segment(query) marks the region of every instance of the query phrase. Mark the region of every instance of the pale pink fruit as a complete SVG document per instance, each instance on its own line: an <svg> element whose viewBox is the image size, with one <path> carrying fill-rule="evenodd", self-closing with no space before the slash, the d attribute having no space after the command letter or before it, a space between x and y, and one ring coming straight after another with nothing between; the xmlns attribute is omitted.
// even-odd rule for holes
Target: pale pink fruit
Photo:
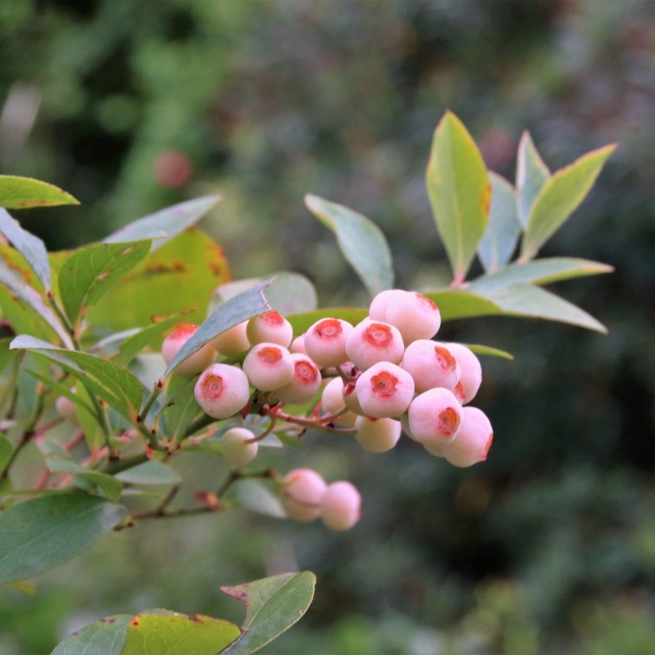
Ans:
<svg viewBox="0 0 655 655"><path fill-rule="evenodd" d="M251 461L256 457L258 450L258 442L246 443L248 441L254 439L255 435L250 430L240 427L234 427L225 432L220 442L221 452L225 460L234 467L238 468L243 466Z"/></svg>
<svg viewBox="0 0 655 655"><path fill-rule="evenodd" d="M463 409L452 392L443 388L434 388L419 395L411 403L408 413L410 430L415 440L423 444L428 443L438 445L445 444L455 439L461 426Z"/></svg>
<svg viewBox="0 0 655 655"><path fill-rule="evenodd" d="M307 355L306 349L304 345L304 340L305 336L302 334L293 340L289 349L292 354L302 354Z"/></svg>
<svg viewBox="0 0 655 655"><path fill-rule="evenodd" d="M371 304L369 310L369 319L376 321L388 322L386 316L388 308L390 303L401 298L409 292L397 289L392 290L386 290L381 292L376 295Z"/></svg>
<svg viewBox="0 0 655 655"><path fill-rule="evenodd" d="M430 339L436 335L441 324L441 317L437 305L430 299L416 292L409 292L402 296L392 298L387 308L385 321L398 328L406 345L419 339Z"/></svg>
<svg viewBox="0 0 655 655"><path fill-rule="evenodd" d="M454 343L445 344L458 363L461 372L458 386L461 385L462 400L462 404L467 404L474 398L478 391L482 380L482 370L480 362L476 355L468 348L462 344Z"/></svg>
<svg viewBox="0 0 655 655"><path fill-rule="evenodd" d="M427 452L432 455L438 457L444 457L445 446L441 445L437 443L428 442L424 442L422 445Z"/></svg>
<svg viewBox="0 0 655 655"><path fill-rule="evenodd" d="M303 468L290 471L284 478L283 485L282 503L289 517L297 521L306 522L312 521L319 516L322 502L327 486L324 480L317 472L310 469Z"/></svg>
<svg viewBox="0 0 655 655"><path fill-rule="evenodd" d="M288 349L272 343L263 342L253 346L243 362L243 369L253 387L263 391L274 391L290 383L294 376L294 364Z"/></svg>
<svg viewBox="0 0 655 655"><path fill-rule="evenodd" d="M256 317L251 318L248 322L247 329L247 336L250 344L254 345L262 343L273 343L288 348L291 343L293 336L293 329L290 323L281 315L275 311L268 311Z"/></svg>
<svg viewBox="0 0 655 655"><path fill-rule="evenodd" d="M330 529L336 531L342 531L350 529L359 521L361 513L361 497L358 491L350 482L344 481L339 481L328 485L323 497L321 507L321 515L323 523Z"/></svg>
<svg viewBox="0 0 655 655"><path fill-rule="evenodd" d="M343 386L343 395L346 407L355 414L359 416L365 416L365 413L362 408L357 395L356 386L356 382L351 382Z"/></svg>
<svg viewBox="0 0 655 655"><path fill-rule="evenodd" d="M347 361L346 346L346 341L353 328L351 324L343 320L332 318L326 318L318 321L307 330L304 337L304 346L308 355L315 361L318 366L325 367L339 366Z"/></svg>
<svg viewBox="0 0 655 655"><path fill-rule="evenodd" d="M248 322L244 321L214 338L211 343L217 352L226 357L230 357L236 355L249 349L251 345L247 337L246 333Z"/></svg>
<svg viewBox="0 0 655 655"><path fill-rule="evenodd" d="M187 378L191 378L200 373L214 362L217 353L209 342L196 352L188 357L179 364L173 371L178 375ZM182 347L193 335L198 329L198 325L186 324L181 324L163 341L162 348L162 355L167 366Z"/></svg>
<svg viewBox="0 0 655 655"><path fill-rule="evenodd" d="M307 355L301 354L291 354L291 358L294 366L294 375L291 382L275 391L276 398L285 403L300 404L307 402L313 398L319 390L321 382L321 376L318 369L314 363Z"/></svg>
<svg viewBox="0 0 655 655"><path fill-rule="evenodd" d="M59 396L55 402L55 409L60 416L65 419L76 425L79 425L79 420L77 414L77 407L71 400L64 396Z"/></svg>
<svg viewBox="0 0 655 655"><path fill-rule="evenodd" d="M342 379L338 377L332 379L324 388L321 400L321 407L323 414L335 414L346 408L346 403L344 397L344 385ZM347 411L336 419L336 424L341 427L354 427L357 418L357 415L351 411Z"/></svg>
<svg viewBox="0 0 655 655"><path fill-rule="evenodd" d="M468 467L485 460L493 439L493 432L491 424L487 416L480 409L473 407L464 407L461 426L455 439L442 447L443 454L447 461L458 467Z"/></svg>
<svg viewBox="0 0 655 655"><path fill-rule="evenodd" d="M411 375L414 380L417 392L421 393L433 388L440 387L453 390L459 381L460 369L455 358L444 344L424 339L413 342L408 346L400 366Z"/></svg>
<svg viewBox="0 0 655 655"><path fill-rule="evenodd" d="M398 417L407 410L412 400L415 388L414 381L411 375L396 365L386 362L380 362L363 372L356 382L356 392L362 411L368 416L378 418Z"/></svg>
<svg viewBox="0 0 655 655"><path fill-rule="evenodd" d="M382 453L391 450L396 444L400 436L402 429L400 421L390 418L374 419L370 419L366 417L358 417L356 424L356 439L361 446L366 450L373 453Z"/></svg>
<svg viewBox="0 0 655 655"><path fill-rule="evenodd" d="M346 342L346 350L349 360L361 370L365 370L379 362L390 362L394 364L399 364L403 357L404 351L404 344L399 331L394 326L381 322L366 320L356 326L350 334Z"/></svg>
<svg viewBox="0 0 655 655"><path fill-rule="evenodd" d="M222 364L213 364L204 371L195 385L194 394L197 401L204 411L210 416L217 419L227 418L241 411L248 402L250 393L248 379L242 370L233 366Z"/></svg>

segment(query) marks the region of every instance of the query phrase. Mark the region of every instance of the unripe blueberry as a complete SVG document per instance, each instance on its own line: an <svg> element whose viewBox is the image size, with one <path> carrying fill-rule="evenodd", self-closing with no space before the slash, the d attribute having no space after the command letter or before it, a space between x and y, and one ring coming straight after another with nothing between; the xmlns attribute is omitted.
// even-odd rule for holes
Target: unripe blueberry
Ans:
<svg viewBox="0 0 655 655"><path fill-rule="evenodd" d="M251 461L256 457L258 450L258 442L245 443L256 436L250 430L239 427L235 427L226 431L220 442L221 452L225 460L234 467L238 468L243 466Z"/></svg>
<svg viewBox="0 0 655 655"><path fill-rule="evenodd" d="M406 345L419 339L430 339L436 335L441 324L441 317L437 305L430 299L416 292L409 292L401 297L391 299L386 312L386 321L398 328Z"/></svg>
<svg viewBox="0 0 655 655"><path fill-rule="evenodd" d="M417 392L421 393L433 388L440 387L453 390L459 380L460 369L455 358L444 344L424 339L413 342L408 346L402 361L401 367L411 375L414 380Z"/></svg>
<svg viewBox="0 0 655 655"><path fill-rule="evenodd" d="M246 357L243 363L243 369L252 385L262 391L273 391L281 388L291 382L294 376L294 364L288 349L272 343L259 343L253 347Z"/></svg>
<svg viewBox="0 0 655 655"><path fill-rule="evenodd" d="M361 408L367 416L379 418L397 417L404 413L409 407L413 397L415 386L411 375L396 365L386 362L380 362L362 373L356 383L356 391Z"/></svg>
<svg viewBox="0 0 655 655"><path fill-rule="evenodd" d="M308 355L321 367L339 366L347 361L346 346L346 341L353 328L351 324L343 320L332 318L326 318L318 321L307 330L304 337L304 346Z"/></svg>
<svg viewBox="0 0 655 655"><path fill-rule="evenodd" d="M338 377L332 379L324 388L321 400L321 408L324 414L334 414L339 412L347 406L344 397L344 385L342 379ZM358 416L351 411L347 411L338 418L336 422L339 426L346 427L353 427Z"/></svg>
<svg viewBox="0 0 655 655"><path fill-rule="evenodd" d="M187 378L191 378L200 373L214 362L217 353L209 342L196 352L188 357L179 364L173 371L178 375ZM162 353L164 360L167 365L171 362L181 348L193 335L198 329L197 325L185 324L177 326L175 330L163 341L162 348Z"/></svg>
<svg viewBox="0 0 655 655"><path fill-rule="evenodd" d="M359 416L364 416L366 415L360 404L357 394L355 381L343 386L343 395L346 407L355 414Z"/></svg>
<svg viewBox="0 0 655 655"><path fill-rule="evenodd" d="M299 354L291 354L291 358L294 366L294 375L291 382L275 391L276 398L285 403L300 404L307 402L313 398L319 390L321 382L321 376L317 367L307 355Z"/></svg>
<svg viewBox="0 0 655 655"><path fill-rule="evenodd" d="M290 323L276 311L268 311L256 317L251 318L248 322L247 329L247 337L252 345L263 343L273 343L288 348L291 343L293 336L293 329Z"/></svg>
<svg viewBox="0 0 655 655"><path fill-rule="evenodd" d="M454 343L445 344L458 363L461 372L458 387L461 383L462 404L467 404L474 398L478 391L482 380L482 370L480 362L476 355L468 348L462 344Z"/></svg>
<svg viewBox="0 0 655 655"><path fill-rule="evenodd" d="M458 467L468 467L485 460L493 439L493 430L488 418L480 409L473 407L464 407L461 427L454 441L443 446L443 454L447 461Z"/></svg>
<svg viewBox="0 0 655 655"><path fill-rule="evenodd" d="M323 497L321 508L321 517L324 524L330 529L336 531L344 531L350 529L359 521L361 513L361 497L358 491L350 482L343 481L339 481L328 485Z"/></svg>
<svg viewBox="0 0 655 655"><path fill-rule="evenodd" d="M371 320L378 321L387 322L386 315L390 303L401 298L409 292L397 289L392 290L386 290L377 294L371 303L369 310L369 317Z"/></svg>
<svg viewBox="0 0 655 655"><path fill-rule="evenodd" d="M250 393L248 379L242 370L233 366L222 364L213 364L204 371L195 385L194 394L197 401L203 410L210 416L217 419L223 419L232 416L243 409L248 402Z"/></svg>
<svg viewBox="0 0 655 655"><path fill-rule="evenodd" d="M422 444L425 450L430 454L437 457L444 457L445 446L435 443L430 442L426 442Z"/></svg>
<svg viewBox="0 0 655 655"><path fill-rule="evenodd" d="M316 472L310 469L303 468L290 471L284 478L283 485L282 503L289 517L297 521L308 522L317 518L320 513L321 505L327 486L323 478Z"/></svg>
<svg viewBox="0 0 655 655"><path fill-rule="evenodd" d="M244 321L214 338L211 343L217 352L226 357L230 357L236 355L249 349L251 345L247 337L246 333L248 322Z"/></svg>
<svg viewBox="0 0 655 655"><path fill-rule="evenodd" d="M304 345L304 334L297 337L293 340L289 349L292 354L302 354L307 355L306 349Z"/></svg>
<svg viewBox="0 0 655 655"><path fill-rule="evenodd" d="M163 187L175 189L185 186L189 180L193 171L191 163L188 157L184 152L178 151L169 151L161 154L155 161L153 170L156 181Z"/></svg>
<svg viewBox="0 0 655 655"><path fill-rule="evenodd" d="M55 402L55 409L60 416L65 419L76 425L79 425L79 420L77 414L77 409L75 404L65 396L59 396Z"/></svg>
<svg viewBox="0 0 655 655"><path fill-rule="evenodd" d="M375 419L370 419L366 417L358 417L356 424L356 439L361 446L366 450L373 453L383 453L393 448L396 444L400 436L402 429L400 421L391 418Z"/></svg>
<svg viewBox="0 0 655 655"><path fill-rule="evenodd" d="M461 425L463 409L452 392L443 388L435 388L422 393L413 400L408 411L410 429L414 439L423 444L427 443L439 445L449 442L456 438Z"/></svg>
<svg viewBox="0 0 655 655"><path fill-rule="evenodd" d="M349 335L346 342L346 350L349 360L361 370L365 370L379 362L390 362L394 364L399 364L403 357L404 345L400 332L394 326L381 322L366 320L356 326Z"/></svg>

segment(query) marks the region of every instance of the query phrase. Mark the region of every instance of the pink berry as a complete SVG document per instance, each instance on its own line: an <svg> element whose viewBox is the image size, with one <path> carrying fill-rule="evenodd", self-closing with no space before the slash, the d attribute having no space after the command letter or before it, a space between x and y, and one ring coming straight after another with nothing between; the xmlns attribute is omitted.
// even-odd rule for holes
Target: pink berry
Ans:
<svg viewBox="0 0 655 655"><path fill-rule="evenodd" d="M392 301L395 301L403 297L407 292L403 290L394 289L392 290L385 290L376 295L371 304L369 310L369 319L376 321L388 322L386 316L388 307Z"/></svg>
<svg viewBox="0 0 655 655"><path fill-rule="evenodd" d="M422 339L415 341L408 346L402 361L401 367L411 375L414 380L417 392L421 393L433 388L440 387L453 390L459 380L460 370L456 360L448 348L437 342Z"/></svg>
<svg viewBox="0 0 655 655"><path fill-rule="evenodd" d="M323 497L321 507L321 514L323 523L330 529L336 531L344 531L353 527L360 520L361 497L358 491L350 482L343 481L339 481L328 485Z"/></svg>
<svg viewBox="0 0 655 655"><path fill-rule="evenodd" d="M307 402L313 398L319 390L321 382L321 376L317 367L307 355L299 354L291 354L291 358L294 366L294 375L291 382L275 391L276 398L285 403L298 404L302 404Z"/></svg>
<svg viewBox="0 0 655 655"><path fill-rule="evenodd" d="M458 385L461 385L461 389L457 391L462 394L461 404L467 404L474 398L478 391L482 380L482 370L480 362L476 355L468 348L462 344L454 343L445 344L455 358L460 368L461 373Z"/></svg>
<svg viewBox="0 0 655 655"><path fill-rule="evenodd" d="M243 466L251 461L256 457L258 450L258 442L245 443L256 436L250 430L239 427L235 427L226 431L220 442L221 452L225 460L234 467L238 468Z"/></svg>
<svg viewBox="0 0 655 655"><path fill-rule="evenodd" d="M468 467L485 460L493 439L493 430L488 418L480 409L473 407L464 407L461 427L455 439L442 447L443 453L448 462L458 467Z"/></svg>
<svg viewBox="0 0 655 655"><path fill-rule="evenodd" d="M308 329L304 337L304 346L309 356L321 367L327 367L338 366L346 362L348 358L346 352L346 341L353 328L351 324L343 320L331 318L326 318L318 321Z"/></svg>
<svg viewBox="0 0 655 655"><path fill-rule="evenodd" d="M344 385L341 378L333 378L324 388L321 400L321 408L324 414L336 414L346 407L344 396ZM351 411L347 411L336 420L336 424L342 427L353 427L358 416Z"/></svg>
<svg viewBox="0 0 655 655"><path fill-rule="evenodd" d="M223 364L213 364L204 371L196 383L194 391L196 400L205 412L210 416L217 419L227 418L241 411L248 402L250 393L248 380L244 372L239 368Z"/></svg>
<svg viewBox="0 0 655 655"><path fill-rule="evenodd" d="M297 337L293 340L289 349L292 354L302 354L307 355L306 349L304 345L304 334Z"/></svg>
<svg viewBox="0 0 655 655"><path fill-rule="evenodd" d="M327 486L322 477L316 472L310 469L303 468L290 471L284 478L283 485L282 503L289 517L297 521L308 522L317 518L320 513L321 505Z"/></svg>
<svg viewBox="0 0 655 655"><path fill-rule="evenodd" d="M356 439L361 446L366 450L373 453L382 453L392 449L396 444L400 436L402 429L400 421L395 420L391 418L375 419L370 419L366 417L358 417L356 424Z"/></svg>
<svg viewBox="0 0 655 655"><path fill-rule="evenodd" d="M176 151L169 151L161 154L155 161L153 171L156 181L162 186L166 188L176 189L185 186L188 182L193 172L192 166L188 157L184 152Z"/></svg>
<svg viewBox="0 0 655 655"><path fill-rule="evenodd" d="M365 416L365 412L362 408L357 395L356 386L356 382L351 382L343 386L343 395L346 407L355 414L359 416Z"/></svg>
<svg viewBox="0 0 655 655"><path fill-rule="evenodd" d="M385 323L365 320L354 328L348 337L346 343L346 350L349 360L361 370L365 370L379 362L390 362L394 364L399 364L403 357L404 345L400 332L395 327Z"/></svg>
<svg viewBox="0 0 655 655"><path fill-rule="evenodd" d="M413 436L419 443L442 444L447 443L456 438L462 422L462 407L452 392L443 388L434 388L419 395L412 402L408 410L409 422L409 427Z"/></svg>
<svg viewBox="0 0 655 655"><path fill-rule="evenodd" d="M256 345L250 350L243 363L243 369L253 387L263 391L274 391L290 383L293 379L295 370L291 355L287 349L276 344L263 342Z"/></svg>
<svg viewBox="0 0 655 655"><path fill-rule="evenodd" d="M251 345L247 337L246 331L248 322L246 321L231 328L213 339L211 343L217 352L226 357L230 357L236 355L249 349Z"/></svg>
<svg viewBox="0 0 655 655"><path fill-rule="evenodd" d="M404 413L409 407L413 397L415 386L411 375L396 365L381 361L362 373L356 383L356 391L361 408L367 416L379 418L397 417Z"/></svg>
<svg viewBox="0 0 655 655"><path fill-rule="evenodd" d="M386 321L398 328L406 345L419 339L430 339L436 335L441 324L441 317L437 305L430 299L416 292L409 292L398 298L393 298L390 302L386 312Z"/></svg>
<svg viewBox="0 0 655 655"><path fill-rule="evenodd" d="M77 414L77 408L75 404L65 396L59 396L55 402L55 409L60 416L65 419L76 425L79 425L79 420Z"/></svg>
<svg viewBox="0 0 655 655"><path fill-rule="evenodd" d="M437 457L444 457L445 446L435 443L430 442L426 442L422 444L425 450L430 454Z"/></svg>
<svg viewBox="0 0 655 655"><path fill-rule="evenodd" d="M248 322L247 329L247 337L252 345L263 343L273 343L288 348L291 343L293 336L293 329L290 323L276 311L268 311L256 317L251 318Z"/></svg>
<svg viewBox="0 0 655 655"><path fill-rule="evenodd" d="M191 378L200 373L214 362L216 356L216 352L210 343L208 343L180 363L173 371L178 375L187 378ZM198 325L184 324L180 324L176 328L164 341L162 345L162 353L165 363L168 365L182 347L193 335L198 329Z"/></svg>

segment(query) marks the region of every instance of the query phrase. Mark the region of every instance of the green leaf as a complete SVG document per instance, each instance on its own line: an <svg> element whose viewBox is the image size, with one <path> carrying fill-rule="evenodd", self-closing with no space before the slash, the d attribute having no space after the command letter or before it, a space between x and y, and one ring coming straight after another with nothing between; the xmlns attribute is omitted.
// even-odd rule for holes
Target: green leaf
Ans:
<svg viewBox="0 0 655 655"><path fill-rule="evenodd" d="M0 471L4 469L5 466L9 460L13 452L13 447L10 441L4 436L0 434Z"/></svg>
<svg viewBox="0 0 655 655"><path fill-rule="evenodd" d="M492 189L492 199L488 227L478 247L478 254L483 267L488 271L495 271L504 266L510 259L516 247L521 228L517 215L516 200L513 187L502 177L490 171L489 176Z"/></svg>
<svg viewBox="0 0 655 655"><path fill-rule="evenodd" d="M5 370L10 363L16 358L17 352L9 350L9 346L12 340L12 336L7 338L0 339L0 373Z"/></svg>
<svg viewBox="0 0 655 655"><path fill-rule="evenodd" d="M305 196L305 205L323 224L335 233L340 248L344 256L354 269L372 296L382 291L393 287L394 277L391 253L382 231L372 222L362 215L348 208L313 195L309 194Z"/></svg>
<svg viewBox="0 0 655 655"><path fill-rule="evenodd" d="M131 468L118 473L115 477L122 482L135 485L174 485L182 482L182 478L174 471L169 467L155 460L150 460Z"/></svg>
<svg viewBox="0 0 655 655"><path fill-rule="evenodd" d="M488 346L477 344L462 344L467 347L473 352L479 355L484 355L493 356L510 360L514 359L513 355L503 350Z"/></svg>
<svg viewBox="0 0 655 655"><path fill-rule="evenodd" d="M286 514L278 497L263 483L253 479L244 479L236 482L232 487L228 496L228 502L232 506L253 511L258 513L277 518L286 518Z"/></svg>
<svg viewBox="0 0 655 655"><path fill-rule="evenodd" d="M270 285L271 279L243 292L229 300L207 318L193 335L182 347L167 367L165 376L169 375L177 365L196 352L206 344L220 334L244 321L270 310L269 306L263 293L264 289Z"/></svg>
<svg viewBox="0 0 655 655"><path fill-rule="evenodd" d="M54 391L57 397L62 396L66 397L78 407L78 409L82 409L90 413L94 413L94 409L82 398L64 385L56 381L53 377L34 370L28 369L27 372L32 376Z"/></svg>
<svg viewBox="0 0 655 655"><path fill-rule="evenodd" d="M143 613L133 618L128 627L124 647L120 655L214 655L224 649L240 635L239 629L233 623L201 615L189 616L173 613Z"/></svg>
<svg viewBox="0 0 655 655"><path fill-rule="evenodd" d="M473 139L459 119L448 110L435 129L426 176L427 190L438 230L450 262L456 282L463 281L487 227L491 200L491 187L483 159Z"/></svg>
<svg viewBox="0 0 655 655"><path fill-rule="evenodd" d="M246 608L246 617L241 627L242 636L226 650L223 655L248 655L260 649L291 627L304 615L313 599L316 579L313 573L308 572L288 573L232 587L221 587L223 592L242 601Z"/></svg>
<svg viewBox="0 0 655 655"><path fill-rule="evenodd" d="M490 315L499 313L499 308L490 300L472 292L456 289L445 289L421 292L436 303L440 311L442 321Z"/></svg>
<svg viewBox="0 0 655 655"><path fill-rule="evenodd" d="M129 223L104 239L103 243L125 242L136 241L149 238L152 234L158 231L165 232L169 241L195 224L223 198L219 195L213 195L198 198L175 205ZM152 243L151 251L156 250L164 245L167 241L158 239Z"/></svg>
<svg viewBox="0 0 655 655"><path fill-rule="evenodd" d="M128 243L95 244L76 250L64 263L59 273L58 284L63 306L70 321L74 324L85 308L96 304L101 297L115 286L121 278L136 267L149 254L151 241L144 240Z"/></svg>
<svg viewBox="0 0 655 655"><path fill-rule="evenodd" d="M47 252L43 241L34 235L22 228L18 221L12 218L4 209L0 209L0 230L13 245L23 256L37 276L46 291L51 288L51 278L50 269Z"/></svg>
<svg viewBox="0 0 655 655"><path fill-rule="evenodd" d="M544 185L551 177L550 171L541 158L528 132L524 131L519 144L517 161L516 182L516 202L519 220L523 228L527 226L533 203Z"/></svg>
<svg viewBox="0 0 655 655"><path fill-rule="evenodd" d="M477 292L506 287L512 284L521 283L535 284L539 286L578 277L588 276L612 272L614 267L601 263L584 259L560 257L561 258L542 258L525 263L513 264L497 272L480 277L471 283L469 288Z"/></svg>
<svg viewBox="0 0 655 655"><path fill-rule="evenodd" d="M0 514L0 534L4 535L0 542L0 584L32 577L66 562L90 546L106 532L114 527L128 514L124 507L99 497L78 493L73 494L45 496L29 500L14 506Z"/></svg>
<svg viewBox="0 0 655 655"><path fill-rule="evenodd" d="M47 456L45 462L46 466L50 471L58 473L70 473L74 474L74 482L82 481L84 483L96 486L103 491L109 500L115 501L119 500L122 490L122 483L116 478L101 472L90 470L82 466L71 460L67 453L63 455L54 453Z"/></svg>
<svg viewBox="0 0 655 655"><path fill-rule="evenodd" d="M200 415L202 411L195 398L194 391L194 382L172 374L167 386L166 397L162 406L166 406L161 423L161 428L166 437L174 441L180 441L183 437L186 429L196 417ZM170 402L172 406L167 406Z"/></svg>
<svg viewBox="0 0 655 655"><path fill-rule="evenodd" d="M568 166L556 172L544 185L533 203L523 241L521 255L521 260L530 260L539 249L559 228L582 202L593 185L609 155L614 151L616 145L610 145L584 155Z"/></svg>
<svg viewBox="0 0 655 655"><path fill-rule="evenodd" d="M50 655L120 655L124 645L127 628L132 619L131 615L114 615L100 620L86 626L62 641Z"/></svg>
<svg viewBox="0 0 655 655"><path fill-rule="evenodd" d="M0 207L19 209L70 204L81 204L74 197L53 185L30 178L14 176L0 175Z"/></svg>
<svg viewBox="0 0 655 655"><path fill-rule="evenodd" d="M321 309L310 312L289 315L286 317L292 325L294 332L296 336L304 333L316 322L324 318L336 318L347 321L354 325L365 319L368 315L368 309L361 308L339 307L334 308Z"/></svg>

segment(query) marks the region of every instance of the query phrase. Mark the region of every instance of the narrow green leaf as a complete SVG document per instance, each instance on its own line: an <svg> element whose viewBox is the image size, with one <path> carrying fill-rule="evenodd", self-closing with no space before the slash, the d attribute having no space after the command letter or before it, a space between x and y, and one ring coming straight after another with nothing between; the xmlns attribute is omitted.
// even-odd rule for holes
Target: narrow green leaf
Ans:
<svg viewBox="0 0 655 655"><path fill-rule="evenodd" d="M104 239L103 243L127 242L140 240L149 238L154 232L161 231L167 235L169 241L185 230L195 225L202 217L222 200L222 195L212 195L198 198L175 205L129 223ZM154 251L163 246L167 240L159 239L152 243L151 250Z"/></svg>
<svg viewBox="0 0 655 655"><path fill-rule="evenodd" d="M69 473L74 474L74 483L76 478L86 483L97 487L102 490L109 500L118 501L121 495L122 489L122 482L110 475L96 471L91 471L71 460L67 453L63 455L54 453L46 457L45 465L50 471L60 473Z"/></svg>
<svg viewBox="0 0 655 655"><path fill-rule="evenodd" d="M168 438L174 441L180 441L183 437L186 429L202 412L195 398L193 382L172 374L169 380L166 392L166 399L162 402L162 406L166 406L160 424L163 434Z"/></svg>
<svg viewBox="0 0 655 655"><path fill-rule="evenodd" d="M150 460L131 468L118 473L115 477L122 482L135 485L174 485L182 482L182 478L174 471L169 467L155 460Z"/></svg>
<svg viewBox="0 0 655 655"><path fill-rule="evenodd" d="M393 287L394 277L391 253L382 231L372 222L362 215L344 206L331 202L308 193L305 197L305 205L323 224L335 233L340 248L344 256L356 272L372 297L382 291Z"/></svg>
<svg viewBox="0 0 655 655"><path fill-rule="evenodd" d="M95 244L76 250L64 263L59 273L58 284L63 306L70 321L74 324L85 308L96 304L101 297L115 286L121 278L136 267L149 254L151 243L150 239L127 243Z"/></svg>
<svg viewBox="0 0 655 655"><path fill-rule="evenodd" d="M536 198L544 185L551 177L550 171L541 158L529 134L526 130L522 136L519 144L517 161L516 184L516 203L520 222L523 227L527 226L532 206Z"/></svg>
<svg viewBox="0 0 655 655"><path fill-rule="evenodd" d="M490 171L489 176L492 189L492 199L488 226L478 248L478 254L481 262L486 271L495 271L504 266L510 259L515 249L521 230L517 214L515 193L513 187L502 177Z"/></svg>
<svg viewBox="0 0 655 655"><path fill-rule="evenodd" d="M248 655L260 649L294 625L306 612L313 599L316 579L313 573L308 572L288 573L232 587L221 587L223 592L240 600L246 606L246 617L241 627L242 633L240 638L224 651L224 655Z"/></svg>
<svg viewBox="0 0 655 655"><path fill-rule="evenodd" d="M9 460L13 452L13 447L10 441L4 436L0 434L0 470L3 470L6 464Z"/></svg>
<svg viewBox="0 0 655 655"><path fill-rule="evenodd" d="M324 318L336 318L347 321L354 325L365 319L368 315L368 309L362 308L340 307L336 307L289 315L286 317L292 325L296 336L304 333L316 322Z"/></svg>
<svg viewBox="0 0 655 655"><path fill-rule="evenodd" d="M539 249L561 226L582 202L592 187L609 155L615 150L616 145L610 145L584 155L568 166L557 171L544 185L533 203L523 241L521 255L522 260L532 259Z"/></svg>
<svg viewBox="0 0 655 655"><path fill-rule="evenodd" d="M128 514L124 507L99 497L78 493L74 494L44 496L29 500L14 506L0 514L0 534L4 535L0 542L0 584L32 577L66 562L90 546L106 532L114 527Z"/></svg>
<svg viewBox="0 0 655 655"><path fill-rule="evenodd" d="M490 300L472 292L456 289L447 288L433 291L423 291L422 293L436 303L440 311L442 321L490 315L500 313L500 308Z"/></svg>
<svg viewBox="0 0 655 655"><path fill-rule="evenodd" d="M47 252L43 241L34 235L22 228L18 221L12 218L5 209L0 209L0 230L13 245L23 256L34 272L47 292L52 287L50 269Z"/></svg>
<svg viewBox="0 0 655 655"><path fill-rule="evenodd" d="M245 509L276 518L286 518L286 514L278 497L264 484L258 480L248 479L244 479L236 482L232 487L228 496L228 501L230 505L238 508Z"/></svg>
<svg viewBox="0 0 655 655"><path fill-rule="evenodd" d="M74 197L53 185L30 178L14 176L0 175L0 207L16 209L51 206L70 204L81 204Z"/></svg>
<svg viewBox="0 0 655 655"><path fill-rule="evenodd" d="M132 619L131 615L117 615L107 617L86 626L65 639L55 648L51 655L120 655L124 645L127 628Z"/></svg>
<svg viewBox="0 0 655 655"><path fill-rule="evenodd" d="M456 282L463 281L487 227L491 200L491 187L483 159L473 139L459 119L448 110L435 129L426 176L427 190L438 230L450 262Z"/></svg>
<svg viewBox="0 0 655 655"><path fill-rule="evenodd" d="M17 352L9 350L9 346L12 340L12 337L0 339L0 373L5 370L10 363L15 359Z"/></svg>
<svg viewBox="0 0 655 655"><path fill-rule="evenodd" d="M488 346L477 344L464 344L473 352L479 355L484 355L493 356L510 360L514 359L513 355L503 350Z"/></svg>
<svg viewBox="0 0 655 655"><path fill-rule="evenodd" d="M263 293L264 289L269 286L272 280L268 280L230 299L204 321L193 335L178 352L166 369L165 376L169 375L174 369L178 365L188 357L196 352L206 344L220 334L244 321L270 310L269 306Z"/></svg>
<svg viewBox="0 0 655 655"><path fill-rule="evenodd" d="M50 389L55 392L56 396L64 396L73 402L79 409L83 409L89 413L93 414L94 410L92 406L87 403L83 398L64 385L56 381L53 377L31 369L27 369L28 374L37 379Z"/></svg>

